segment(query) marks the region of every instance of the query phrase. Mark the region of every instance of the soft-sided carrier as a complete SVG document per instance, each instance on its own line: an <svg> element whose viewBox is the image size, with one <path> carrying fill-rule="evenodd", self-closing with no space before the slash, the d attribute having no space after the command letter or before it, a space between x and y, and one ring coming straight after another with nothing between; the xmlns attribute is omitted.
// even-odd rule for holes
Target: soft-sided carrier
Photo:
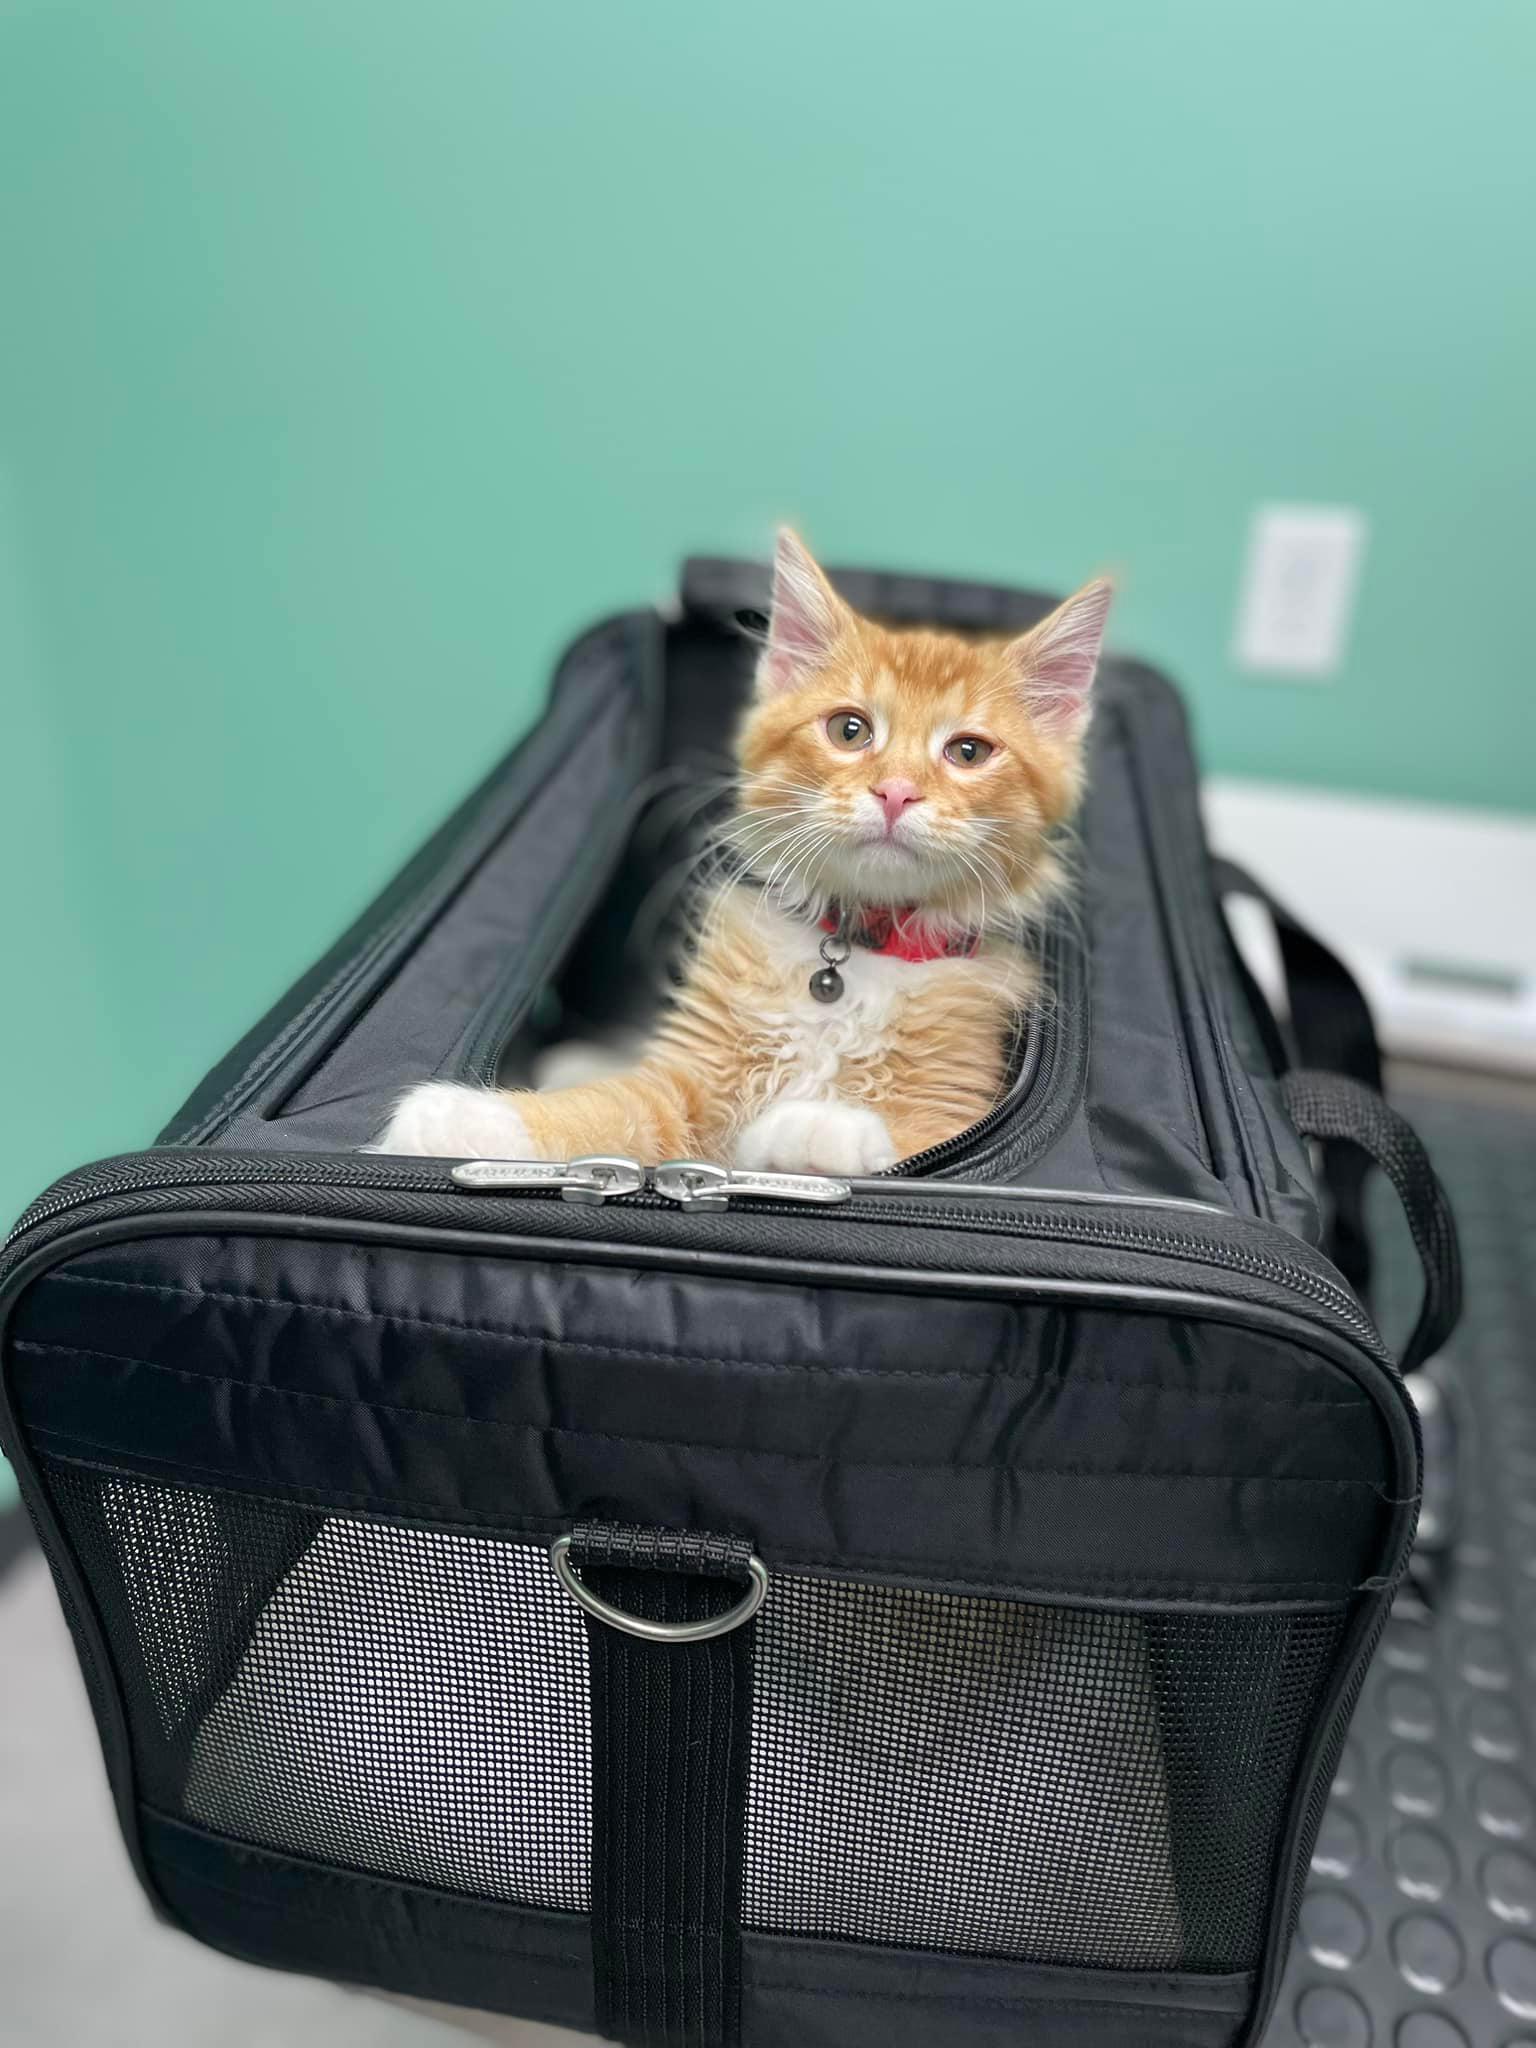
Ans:
<svg viewBox="0 0 1536 2048"><path fill-rule="evenodd" d="M1457 1311L1454 1233L1413 1135L1374 1093L1369 1019L1326 952L1281 918L1293 1003L1284 1041L1231 945L1202 831L1183 718L1171 686L1130 661L1102 673L1074 903L1037 938L1049 997L1019 1038L1005 1101L958 1139L867 1182L729 1174L716 1161L469 1165L363 1154L399 1089L424 1077L519 1075L540 1043L616 1022L664 944L698 809L744 699L753 651L737 621L766 599L763 571L712 560L688 565L680 606L602 623L564 657L543 719L325 959L210 1076L153 1148L69 1175L26 1212L4 1258L4 1433L72 1625L130 1854L160 1912L208 1943L258 1961L670 2048L1252 2042L1272 2000L1335 1754L1413 1537L1420 1463L1414 1406L1363 1305L1355 1144L1384 1164L1403 1195L1426 1267L1425 1303L1404 1366L1432 1351ZM848 573L849 598L887 620L1018 631L1047 601L976 585Z"/></svg>

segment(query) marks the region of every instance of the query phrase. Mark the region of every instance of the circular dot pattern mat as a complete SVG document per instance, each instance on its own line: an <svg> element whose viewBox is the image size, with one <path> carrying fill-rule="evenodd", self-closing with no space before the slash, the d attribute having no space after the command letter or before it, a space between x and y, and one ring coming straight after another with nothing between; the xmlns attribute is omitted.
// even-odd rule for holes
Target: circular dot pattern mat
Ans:
<svg viewBox="0 0 1536 2048"><path fill-rule="evenodd" d="M1406 1097L1402 1104L1422 1134L1457 1211L1466 1270L1465 1319L1443 1364L1464 1427L1457 1541L1429 1581L1430 1606L1401 1597L1366 1681L1316 1846L1294 1947L1265 2048L1536 2048L1536 1604L1536 1114L1471 1102ZM1412 1316L1416 1283L1412 1248L1384 1202L1379 1215L1381 1323L1396 1343Z"/></svg>

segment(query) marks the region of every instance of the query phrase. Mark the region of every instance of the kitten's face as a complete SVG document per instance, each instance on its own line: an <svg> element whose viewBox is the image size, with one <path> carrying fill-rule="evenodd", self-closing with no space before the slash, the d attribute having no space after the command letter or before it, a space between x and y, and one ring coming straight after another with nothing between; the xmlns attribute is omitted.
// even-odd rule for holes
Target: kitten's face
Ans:
<svg viewBox="0 0 1536 2048"><path fill-rule="evenodd" d="M921 907L961 923L1025 907L1048 888L1053 870L1047 835L1071 813L1079 794L1089 691L1110 594L1107 583L1092 584L1030 633L1012 642L970 642L939 633L891 631L864 619L841 602L798 540L780 536L769 639L759 667L757 699L741 736L741 810L736 843L757 874L789 897Z"/></svg>

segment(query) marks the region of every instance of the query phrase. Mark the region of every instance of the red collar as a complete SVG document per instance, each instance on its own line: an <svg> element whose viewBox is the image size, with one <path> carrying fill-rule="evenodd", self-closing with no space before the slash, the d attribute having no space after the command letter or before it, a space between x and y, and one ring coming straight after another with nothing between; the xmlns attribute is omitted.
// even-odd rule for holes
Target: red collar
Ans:
<svg viewBox="0 0 1536 2048"><path fill-rule="evenodd" d="M917 963L952 957L973 957L980 948L980 933L973 931L942 935L932 926L919 922L916 906L866 907L861 908L844 930L844 936L856 946L889 957ZM820 920L824 932L837 935L841 921L835 910Z"/></svg>

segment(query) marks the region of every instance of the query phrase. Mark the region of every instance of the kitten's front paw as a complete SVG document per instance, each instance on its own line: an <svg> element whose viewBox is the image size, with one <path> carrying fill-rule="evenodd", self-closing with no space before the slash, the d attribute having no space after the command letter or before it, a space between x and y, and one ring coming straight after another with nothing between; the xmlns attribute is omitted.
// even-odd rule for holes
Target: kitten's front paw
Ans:
<svg viewBox="0 0 1536 2048"><path fill-rule="evenodd" d="M443 1158L525 1158L535 1156L525 1121L509 1096L496 1090L445 1082L428 1082L412 1088L399 1100L382 1135L366 1151Z"/></svg>
<svg viewBox="0 0 1536 2048"><path fill-rule="evenodd" d="M836 1101L790 1101L773 1104L742 1131L735 1146L734 1163L743 1167L790 1172L818 1172L840 1176L872 1174L892 1165L896 1157L895 1145L881 1116L866 1106Z"/></svg>

